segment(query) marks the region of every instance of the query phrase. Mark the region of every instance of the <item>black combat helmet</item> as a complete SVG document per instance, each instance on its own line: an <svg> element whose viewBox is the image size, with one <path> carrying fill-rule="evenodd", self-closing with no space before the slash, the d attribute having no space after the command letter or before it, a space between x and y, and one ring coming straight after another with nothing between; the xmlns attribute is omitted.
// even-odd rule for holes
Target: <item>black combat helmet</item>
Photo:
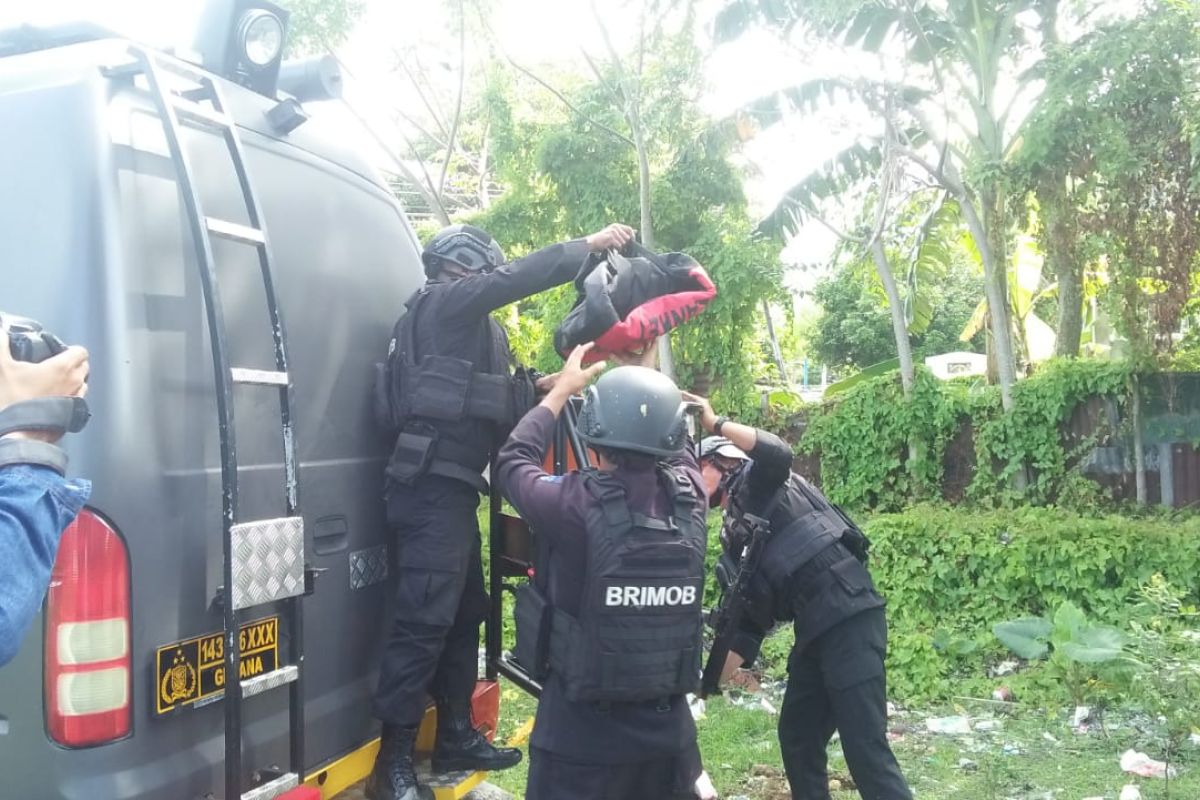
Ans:
<svg viewBox="0 0 1200 800"><path fill-rule="evenodd" d="M504 264L504 255L499 245L489 233L473 225L458 224L443 228L429 242L423 250L422 259L428 277L435 277L440 270L443 261L452 262L472 272L492 270Z"/></svg>
<svg viewBox="0 0 1200 800"><path fill-rule="evenodd" d="M686 440L685 406L679 389L668 377L653 369L637 366L622 366L605 373L595 384L587 389L579 421L580 437L587 443L596 447L636 452L659 457L674 455L682 451Z"/></svg>

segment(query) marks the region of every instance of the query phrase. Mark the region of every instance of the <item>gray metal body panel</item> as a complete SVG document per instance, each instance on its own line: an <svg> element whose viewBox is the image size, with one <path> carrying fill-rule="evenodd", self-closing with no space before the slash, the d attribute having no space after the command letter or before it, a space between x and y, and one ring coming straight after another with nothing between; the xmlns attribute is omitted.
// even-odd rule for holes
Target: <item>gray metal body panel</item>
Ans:
<svg viewBox="0 0 1200 800"><path fill-rule="evenodd" d="M0 671L0 717L7 718L7 734L0 734L0 798L187 800L210 793L221 797L222 723L220 704L155 716L154 652L161 645L222 629L220 612L210 606L221 577L221 489L214 388L200 283L160 123L145 93L102 74L100 67L125 61L120 42L102 42L0 60L0 308L36 318L68 342L82 343L91 350L90 404L95 416L85 432L68 440L72 472L95 482L91 505L114 523L129 545L132 581L133 735L126 740L86 750L64 750L48 741L43 723L42 624L36 624L14 661ZM307 759L310 768L352 750L375 734L369 703L392 583L352 579L350 554L388 544L381 493L387 447L370 418L371 365L383 355L395 316L423 278L417 242L400 208L362 159L341 149L336 131L321 130L320 113L282 142L264 133L262 115L270 101L226 83L274 249L282 308L287 319L296 399L301 501L308 561L324 571L305 603ZM271 392L239 387L236 391L242 509L246 520L284 514L277 397ZM272 369L270 330L253 248L215 244L233 365ZM221 140L189 130L187 141L209 214L244 224L246 213ZM246 700L246 768L286 763L286 693L279 690ZM273 612L269 604L244 615L251 620Z"/></svg>

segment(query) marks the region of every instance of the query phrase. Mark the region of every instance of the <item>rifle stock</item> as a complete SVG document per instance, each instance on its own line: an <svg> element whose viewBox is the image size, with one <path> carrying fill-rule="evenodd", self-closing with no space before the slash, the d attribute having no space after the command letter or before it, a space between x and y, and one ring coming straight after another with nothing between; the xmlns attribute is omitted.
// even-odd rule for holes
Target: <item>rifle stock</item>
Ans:
<svg viewBox="0 0 1200 800"><path fill-rule="evenodd" d="M771 531L769 521L746 513L743 518L750 531L748 543L744 550L736 575L724 593L721 602L713 609L710 619L714 632L714 640L701 677L700 698L721 694L720 680L732 643L738 632L750 598L750 585L756 574Z"/></svg>

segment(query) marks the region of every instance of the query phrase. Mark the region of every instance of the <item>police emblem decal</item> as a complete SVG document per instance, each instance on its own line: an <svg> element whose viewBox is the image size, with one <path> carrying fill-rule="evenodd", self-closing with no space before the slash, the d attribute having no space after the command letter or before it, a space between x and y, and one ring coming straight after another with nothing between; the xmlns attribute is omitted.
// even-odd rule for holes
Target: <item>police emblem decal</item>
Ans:
<svg viewBox="0 0 1200 800"><path fill-rule="evenodd" d="M177 649L175 653L172 666L163 677L160 688L161 698L165 705L172 705L180 701L189 699L195 694L197 687L197 677L195 669L188 661L181 649Z"/></svg>

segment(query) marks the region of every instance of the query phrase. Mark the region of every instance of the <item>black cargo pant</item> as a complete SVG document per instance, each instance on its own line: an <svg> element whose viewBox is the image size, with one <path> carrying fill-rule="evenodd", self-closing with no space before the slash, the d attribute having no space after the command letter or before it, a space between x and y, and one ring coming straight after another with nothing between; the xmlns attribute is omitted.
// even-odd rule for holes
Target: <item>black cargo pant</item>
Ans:
<svg viewBox="0 0 1200 800"><path fill-rule="evenodd" d="M384 722L402 726L419 726L429 694L436 700L445 698L469 701L478 675L479 626L486 617L488 605L481 564L481 541L476 512L480 500L476 489L462 482L438 476L425 476L411 486L396 486L388 496L388 517L396 536L398 572L394 616L385 646L374 704L375 715Z"/></svg>
<svg viewBox="0 0 1200 800"><path fill-rule="evenodd" d="M805 646L791 652L788 669L788 682L778 727L783 760L793 800L830 800L825 751L835 729L839 732L843 751L852 777L863 800L911 800L912 796L887 740L886 696L884 662L887 635L884 608L866 610L837 624Z"/></svg>

